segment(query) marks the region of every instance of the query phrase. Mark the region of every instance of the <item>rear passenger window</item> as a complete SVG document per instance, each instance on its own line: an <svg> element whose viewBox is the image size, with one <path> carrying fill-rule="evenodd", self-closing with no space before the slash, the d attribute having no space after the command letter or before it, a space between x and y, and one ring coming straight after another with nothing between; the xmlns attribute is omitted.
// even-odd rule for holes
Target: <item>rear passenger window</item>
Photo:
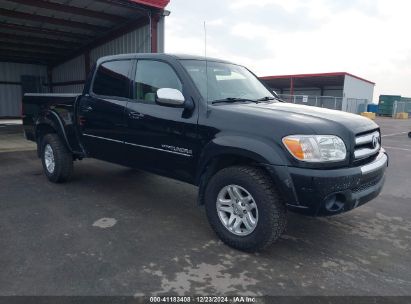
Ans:
<svg viewBox="0 0 411 304"><path fill-rule="evenodd" d="M155 103L156 93L158 89L163 88L168 88L177 89L182 92L182 84L174 70L166 63L158 61L144 60L139 60L137 66L135 81L135 85L136 99L143 101L147 103Z"/></svg>
<svg viewBox="0 0 411 304"><path fill-rule="evenodd" d="M124 61L116 61L106 62L100 65L97 71L94 81L93 88L93 92L98 95L117 97L130 98L130 84L129 71L132 64L130 60Z"/></svg>

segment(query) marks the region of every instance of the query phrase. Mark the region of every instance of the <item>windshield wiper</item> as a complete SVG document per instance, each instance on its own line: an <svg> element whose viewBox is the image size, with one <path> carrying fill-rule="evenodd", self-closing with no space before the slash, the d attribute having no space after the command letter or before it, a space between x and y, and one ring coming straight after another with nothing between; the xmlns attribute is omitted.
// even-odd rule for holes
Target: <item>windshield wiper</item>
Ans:
<svg viewBox="0 0 411 304"><path fill-rule="evenodd" d="M250 99L244 98L230 98L232 97L228 98L217 100L212 101L212 104L225 103L245 102L249 102L258 103L260 102L257 100Z"/></svg>
<svg viewBox="0 0 411 304"><path fill-rule="evenodd" d="M272 96L269 96L265 97L262 98L256 100L260 102L264 101L279 100L278 98Z"/></svg>

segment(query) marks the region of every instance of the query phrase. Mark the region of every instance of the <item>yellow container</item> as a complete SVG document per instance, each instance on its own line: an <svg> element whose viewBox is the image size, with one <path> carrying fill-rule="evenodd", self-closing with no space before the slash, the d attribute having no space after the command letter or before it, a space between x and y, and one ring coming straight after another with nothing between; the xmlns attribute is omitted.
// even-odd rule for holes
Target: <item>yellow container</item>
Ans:
<svg viewBox="0 0 411 304"><path fill-rule="evenodd" d="M409 118L409 114L405 112L400 112L402 113L397 113L396 117L394 118L399 119L407 119Z"/></svg>
<svg viewBox="0 0 411 304"><path fill-rule="evenodd" d="M361 117L362 116L366 117L372 120L375 120L376 118L376 114L371 112L365 112L361 113Z"/></svg>

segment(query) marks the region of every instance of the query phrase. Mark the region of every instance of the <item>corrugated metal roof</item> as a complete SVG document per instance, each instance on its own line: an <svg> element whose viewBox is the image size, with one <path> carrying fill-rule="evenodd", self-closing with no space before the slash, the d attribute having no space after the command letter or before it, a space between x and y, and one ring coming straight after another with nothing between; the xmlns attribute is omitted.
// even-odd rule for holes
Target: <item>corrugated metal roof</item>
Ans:
<svg viewBox="0 0 411 304"><path fill-rule="evenodd" d="M132 26L143 23L143 19L147 25L149 12L153 14L159 14L170 1L167 0L31 0L1 0L0 5L0 61L39 63L51 65L61 62L68 58L78 50L86 49L89 45L95 47L95 42L105 43L104 38L111 36L113 32L119 32L121 28L133 30Z"/></svg>

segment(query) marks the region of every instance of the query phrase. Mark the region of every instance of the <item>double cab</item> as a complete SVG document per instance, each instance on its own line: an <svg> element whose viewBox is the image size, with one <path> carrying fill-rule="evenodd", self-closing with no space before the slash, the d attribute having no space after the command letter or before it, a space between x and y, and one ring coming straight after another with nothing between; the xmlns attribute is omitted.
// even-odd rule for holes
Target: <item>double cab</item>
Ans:
<svg viewBox="0 0 411 304"><path fill-rule="evenodd" d="M128 54L100 58L94 67L81 94L26 94L23 99L23 121L26 138L37 143L38 150L47 178L56 183L68 181L72 175L74 161L86 158L94 158L150 172L189 183L198 187L198 203L205 206L207 217L216 234L228 245L244 251L262 250L279 238L286 226L286 211L290 210L314 216L329 216L352 210L375 198L381 191L389 158L381 145L381 134L379 126L367 118L339 111L285 103L245 67L222 60L191 56L160 54Z"/></svg>

